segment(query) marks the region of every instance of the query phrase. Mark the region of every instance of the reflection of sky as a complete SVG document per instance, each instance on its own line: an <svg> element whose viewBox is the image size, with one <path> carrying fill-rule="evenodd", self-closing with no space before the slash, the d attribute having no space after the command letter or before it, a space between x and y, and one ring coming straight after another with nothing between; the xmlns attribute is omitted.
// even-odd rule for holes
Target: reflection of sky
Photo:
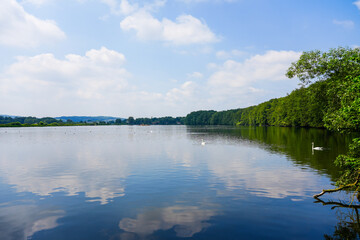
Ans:
<svg viewBox="0 0 360 240"><path fill-rule="evenodd" d="M190 136L197 150L191 152L176 150L171 153L172 158L181 165L190 169L195 176L200 168L205 165L208 170L214 184L223 183L226 191L218 189L218 194L225 195L236 195L236 191L241 192L244 188L248 193L269 198L275 198L296 197L292 200L298 200L303 198L312 196L309 192L315 192L319 191L319 181L322 181L318 175L314 175L313 171L307 168L301 169L297 166L286 156L281 153L277 154L273 152L269 153L267 149L263 149L259 144L248 142L242 139L232 139L225 136L208 136L202 132L197 134L193 132ZM206 146L200 146L202 137L206 139ZM328 184L327 180L324 184Z"/></svg>
<svg viewBox="0 0 360 240"><path fill-rule="evenodd" d="M165 131L160 128L141 128L137 127L119 128L100 128L87 127L83 128L8 129L0 135L0 146L2 154L0 156L0 169L2 177L6 183L14 186L18 192L30 192L43 196L56 192L62 191L74 196L80 192L84 192L89 201L99 201L103 204L116 197L125 196L125 180L129 174L141 171L145 174L149 174L150 169L160 171L166 171L169 166L181 166L187 168L195 178L200 174L199 169L207 168L213 176L224 183L227 189L231 190L244 188L257 195L274 198L282 198L288 196L303 196L307 190L316 190L316 184L312 173L308 171L301 171L282 155L270 154L264 150L244 142L237 142L236 146L226 139L226 146L218 139L210 139L205 146L199 146L201 139L207 136L203 134L199 135L197 140L195 133L192 141L186 141L186 136L180 128L169 128Z"/></svg>
<svg viewBox="0 0 360 240"><path fill-rule="evenodd" d="M0 139L1 143L2 152L0 160L0 169L2 177L9 184L14 186L18 192L31 192L38 195L45 196L55 192L63 191L70 195L75 195L83 191L90 201L100 201L103 205L115 197L123 196L125 192L122 180L126 178L128 169L126 159L116 141L99 145L98 136L92 134L89 129L54 128L50 128L45 131L42 129L25 129L18 133L14 130L7 130L7 134L2 134Z"/></svg>
<svg viewBox="0 0 360 240"><path fill-rule="evenodd" d="M300 170L283 156L279 154L269 154L265 151L255 146L238 146L234 147L232 146L224 148L215 145L211 152L211 157L208 161L208 166L211 173L219 179L224 182L227 190L232 191L242 189L246 189L252 194L269 198L284 198L290 196L301 197L305 197L309 191L319 191L317 178L311 171Z"/></svg>
<svg viewBox="0 0 360 240"><path fill-rule="evenodd" d="M130 126L112 127L83 127L0 129L0 174L1 186L6 186L17 192L16 200L30 193L40 196L43 201L59 210L44 210L44 206L36 202L39 197L35 197L33 209L38 209L36 214L26 208L21 213L0 205L0 221L5 223L9 228L0 231L0 236L17 235L19 240L33 235L38 231L56 228L60 217L63 227L71 214L78 219L89 219L78 215L95 210L93 215L104 214L103 219L112 216L111 225L119 226L117 234L123 239L132 239L145 238L158 232L173 232L178 237L191 237L213 227L213 223L219 214L224 214L228 208L232 210L233 201L244 199L265 198L279 200L289 197L293 200L301 200L309 197L320 189L319 182L324 180L310 169L304 170L293 164L287 156L269 151L256 144L239 139L227 138L223 135L189 134L184 126L165 126L135 127ZM206 146L201 146L201 138L206 141ZM108 229L100 223L99 228ZM64 203L60 195L69 202ZM222 203L225 198L232 199ZM234 212L239 210L234 206ZM109 212L103 213L104 208ZM5 198L0 198L3 203Z"/></svg>
<svg viewBox="0 0 360 240"><path fill-rule="evenodd" d="M149 169L165 170L173 160L172 155L178 147L172 144L174 139L184 134L183 130L170 128L160 133L159 127L152 130L146 127L142 128L131 127L80 127L42 128L0 129L0 169L1 177L6 184L13 185L18 192L30 192L42 196L46 196L56 192L65 192L70 196L83 192L89 201L99 201L104 205L112 199L125 195L125 180L131 172L144 171L140 174L149 174ZM163 144L165 140L169 144Z"/></svg>
<svg viewBox="0 0 360 240"><path fill-rule="evenodd" d="M197 206L174 206L149 210L137 215L136 219L128 218L122 219L119 224L119 228L129 233L134 233L142 237L149 235L159 230L167 230L173 228L178 237L192 237L194 234L199 232L210 225L207 221L216 214L216 210L202 209ZM126 236L130 236L128 233Z"/></svg>
<svg viewBox="0 0 360 240"><path fill-rule="evenodd" d="M57 220L65 215L62 210L41 210L37 207L33 205L18 205L16 206L1 207L0 216L0 235L1 239L12 240L29 239L35 233L40 231L54 228L58 226Z"/></svg>

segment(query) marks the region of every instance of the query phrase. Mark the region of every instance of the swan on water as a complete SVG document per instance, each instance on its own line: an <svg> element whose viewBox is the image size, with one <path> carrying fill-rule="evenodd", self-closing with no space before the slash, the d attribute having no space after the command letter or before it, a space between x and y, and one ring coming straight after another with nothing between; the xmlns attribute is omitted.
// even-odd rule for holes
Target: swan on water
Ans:
<svg viewBox="0 0 360 240"><path fill-rule="evenodd" d="M322 147L314 147L314 142L312 142L312 150L324 150L324 148Z"/></svg>
<svg viewBox="0 0 360 240"><path fill-rule="evenodd" d="M203 139L201 139L201 145L204 146L205 146L206 142L205 143Z"/></svg>

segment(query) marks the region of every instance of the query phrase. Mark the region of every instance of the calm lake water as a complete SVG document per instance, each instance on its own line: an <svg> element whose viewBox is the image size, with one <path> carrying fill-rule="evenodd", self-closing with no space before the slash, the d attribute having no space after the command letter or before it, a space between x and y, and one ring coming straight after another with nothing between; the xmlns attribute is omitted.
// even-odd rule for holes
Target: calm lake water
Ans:
<svg viewBox="0 0 360 240"><path fill-rule="evenodd" d="M338 175L338 169L332 164L337 155L345 152L351 138L324 130L268 127L245 128L168 126L100 126L90 127L0 128L0 239L88 239L278 239L324 239L324 235L334 236L335 228L351 222L355 213L345 208L333 208L314 202L312 195L318 193L324 188L331 188ZM312 152L311 142L328 149ZM331 195L323 197L337 200L338 195ZM206 145L201 145L202 138Z"/></svg>

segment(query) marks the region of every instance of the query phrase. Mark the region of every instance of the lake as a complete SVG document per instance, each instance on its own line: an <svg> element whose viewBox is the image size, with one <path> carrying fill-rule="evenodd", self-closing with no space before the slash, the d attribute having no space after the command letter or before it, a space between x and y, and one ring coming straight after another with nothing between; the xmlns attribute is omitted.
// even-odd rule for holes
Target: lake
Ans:
<svg viewBox="0 0 360 240"><path fill-rule="evenodd" d="M337 155L346 152L346 147L351 141L350 137L319 129L264 127L243 128L227 127L147 126L84 126L80 127L9 128L0 128L0 239L126 239L324 239L325 235L336 236L335 230L354 223L354 211L346 208L336 208L316 202L312 196L325 188L332 188L340 172L332 163ZM322 199L333 199L352 197L344 194L329 194ZM318 146L326 147L325 151L312 151L311 142ZM202 139L207 143L203 146Z"/></svg>

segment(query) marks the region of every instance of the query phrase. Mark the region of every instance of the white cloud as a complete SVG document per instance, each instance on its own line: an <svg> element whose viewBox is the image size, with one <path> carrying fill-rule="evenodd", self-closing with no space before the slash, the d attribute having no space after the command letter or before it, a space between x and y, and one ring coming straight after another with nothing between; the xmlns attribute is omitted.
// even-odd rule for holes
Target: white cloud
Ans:
<svg viewBox="0 0 360 240"><path fill-rule="evenodd" d="M138 9L138 4L131 4L127 1L129 0L121 0L120 2L116 0L101 0L101 2L102 2L110 7L112 13L115 14L128 15L132 13Z"/></svg>
<svg viewBox="0 0 360 240"><path fill-rule="evenodd" d="M199 105L193 102L199 97L197 92L198 86L192 81L183 82L168 90L161 92L144 91L133 84L129 83L129 79L133 76L124 68L125 56L118 52L103 47L99 50L94 49L87 51L85 55L67 54L64 59L60 59L51 54L42 54L31 57L18 57L16 62L7 67L4 72L0 74L0 107L4 112L24 115L47 116L72 115L80 114L85 115L92 115L96 114L105 115L127 116L132 115L136 117L171 115L183 115L187 113L189 108L195 110Z"/></svg>
<svg viewBox="0 0 360 240"><path fill-rule="evenodd" d="M199 79L203 78L203 74L199 72L194 72L192 73L187 75L189 79L190 78Z"/></svg>
<svg viewBox="0 0 360 240"><path fill-rule="evenodd" d="M199 85L192 81L187 81L178 86L172 88L163 92L154 92L138 90L134 91L128 91L120 96L119 97L122 105L126 105L127 111L131 111L138 114L134 117L168 116L183 116L192 111L202 108L204 101L201 97L206 97Z"/></svg>
<svg viewBox="0 0 360 240"><path fill-rule="evenodd" d="M111 13L117 15L129 15L139 9L139 4L135 3L131 3L130 4L128 0L96 0L106 5L110 8ZM39 6L48 3L52 1L57 1L55 0L23 0L22 3L28 3ZM90 0L74 0L81 3L83 3L88 2ZM155 5L153 4L149 4L150 7L150 5Z"/></svg>
<svg viewBox="0 0 360 240"><path fill-rule="evenodd" d="M65 33L61 31L54 21L48 20L43 20L39 19L32 15L26 12L22 6L15 0L0 1L0 44L9 46L20 47L35 47L43 43L51 42L54 40L60 40L65 38Z"/></svg>
<svg viewBox="0 0 360 240"><path fill-rule="evenodd" d="M29 3L35 5L42 5L49 2L50 1L52 0L25 0L21 2L25 3Z"/></svg>
<svg viewBox="0 0 360 240"><path fill-rule="evenodd" d="M160 40L162 37L163 27L161 22L156 19L149 13L145 11L140 11L128 17L121 21L120 26L123 30L127 31L132 30L132 29L136 31L136 35L138 39L145 40Z"/></svg>
<svg viewBox="0 0 360 240"><path fill-rule="evenodd" d="M235 57L240 57L246 55L246 52L241 51L234 49L235 50L227 51L220 51L216 52L216 57L220 59L227 59Z"/></svg>
<svg viewBox="0 0 360 240"><path fill-rule="evenodd" d="M126 93L126 105L136 112L141 112L142 116L154 116L154 113L166 110L166 115L185 115L190 112L201 109L215 109L220 110L234 108L245 107L265 101L271 98L284 96L291 91L297 86L297 79L288 80L285 76L285 72L292 62L297 60L301 53L290 51L269 51L264 54L252 56L245 60L241 61L228 60L221 65L212 64L208 71L213 72L208 79L204 79L201 85L196 83L195 80L203 77L203 73L197 72L192 73L186 76L194 81L188 81L163 93L159 93L143 91L135 91Z"/></svg>
<svg viewBox="0 0 360 240"><path fill-rule="evenodd" d="M194 92L196 88L197 87L195 83L190 81L187 81L178 88L174 88L168 91L165 96L166 96L166 101L169 103L173 103L177 104L183 100L188 101L190 97L194 96Z"/></svg>
<svg viewBox="0 0 360 240"><path fill-rule="evenodd" d="M216 56L219 58L225 59L230 57L228 53L225 51L218 51L217 53L216 51Z"/></svg>
<svg viewBox="0 0 360 240"><path fill-rule="evenodd" d="M158 40L177 45L199 44L210 43L219 41L219 39L208 27L205 23L190 15L182 15L176 18L176 21L172 21L166 18L162 19L161 21L155 18L147 11L141 10L125 18L120 24L121 28L126 31L135 30L137 38L141 40Z"/></svg>
<svg viewBox="0 0 360 240"><path fill-rule="evenodd" d="M355 4L356 5L359 10L360 10L360 0L357 0L357 1L352 4Z"/></svg>
<svg viewBox="0 0 360 240"><path fill-rule="evenodd" d="M109 99L114 100L121 91L128 86L127 79L131 76L123 67L125 59L124 55L115 51L103 47L98 50L93 49L89 51L83 56L72 54L66 55L64 59L57 59L53 54L42 54L32 57L18 57L16 62L8 67L0 77L0 95L1 100L7 102L11 101L16 105L23 105L22 109L27 108L31 110L37 109L37 115L42 107L49 110L50 106L56 111L64 112L64 110L73 108L84 109L80 101L90 100L95 102L100 100Z"/></svg>
<svg viewBox="0 0 360 240"><path fill-rule="evenodd" d="M220 69L212 75L209 80L209 84L216 87L225 87L238 88L243 87L258 81L277 81L286 79L285 73L291 62L296 61L299 57L301 53L292 51L269 51L262 55L256 55L242 62L238 62L233 60L226 60L223 65L218 68Z"/></svg>
<svg viewBox="0 0 360 240"><path fill-rule="evenodd" d="M242 61L228 60L221 65L217 65L213 63L208 66L210 70L214 71L208 80L207 88L211 96L210 103L216 105L222 104L222 109L241 107L245 107L265 101L275 97L280 97L291 91L296 87L295 80L291 81L285 77L285 73L291 63L298 59L301 53L292 51L269 51L262 55L256 55ZM277 82L277 88L274 84L275 81L284 83L280 88Z"/></svg>
<svg viewBox="0 0 360 240"><path fill-rule="evenodd" d="M347 29L352 29L354 26L354 22L349 20L340 21L335 19L333 20L333 24L340 26Z"/></svg>
<svg viewBox="0 0 360 240"><path fill-rule="evenodd" d="M154 12L158 10L158 9L166 5L167 0L157 0L153 1L154 2L144 4L143 10L150 12Z"/></svg>
<svg viewBox="0 0 360 240"><path fill-rule="evenodd" d="M285 73L291 63L298 59L301 53L292 51L269 51L264 54L252 56L242 61L227 60L222 65L210 64L209 69L212 73L208 79L201 85L191 81L186 82L179 87L173 88L160 98L165 100L165 106L178 106L177 109L182 109L186 113L194 110L205 109L218 109L216 110L245 107L265 101L271 98L284 96L291 91L297 86L297 79L290 80L286 78ZM203 77L203 73L195 72L187 76L195 80Z"/></svg>
<svg viewBox="0 0 360 240"><path fill-rule="evenodd" d="M145 3L140 6L138 3L131 3L127 0L101 0L101 2L109 6L112 14L121 15L126 16L120 23L121 30L128 31L133 30L139 40L146 41L150 40L161 41L175 45L203 44L216 42L221 39L211 31L204 21L201 20L190 15L184 14L177 17L175 21L164 18L160 20L153 16L153 13L166 4L166 0L157 0ZM107 15L100 18L100 19L105 20L109 17Z"/></svg>
<svg viewBox="0 0 360 240"><path fill-rule="evenodd" d="M143 89L138 85L128 81L133 78L124 66L125 56L118 52L103 47L99 49L88 50L85 55L71 54L66 55L64 59L57 58L52 54L42 54L31 57L18 57L16 62L7 67L0 75L0 107L4 113L18 115L52 116L67 115L106 115L144 117L172 115L170 116L183 116L192 111L203 109L214 109L218 110L250 106L275 97L280 97L293 90L297 85L297 79L288 80L284 75L291 62L296 61L301 53L290 51L269 51L261 55L256 55L241 61L227 60L222 65L211 64L206 74L211 76L205 80L203 72L194 72L186 76L187 80L181 79L174 83L172 88L159 90L160 88L150 91Z"/></svg>
<svg viewBox="0 0 360 240"><path fill-rule="evenodd" d="M142 11L151 12L156 11L160 8L164 6L166 2L166 0L156 0L150 3L146 2L140 7L140 5L139 4L132 1L134 3L131 3L127 0L99 0L103 3L107 5L110 9L112 14L128 16L138 11ZM41 1L43 0L38 0ZM87 0L82 0L85 1Z"/></svg>
<svg viewBox="0 0 360 240"><path fill-rule="evenodd" d="M238 1L236 0L176 0L182 2L183 2L188 4L193 3L211 2L225 2L230 3Z"/></svg>
<svg viewBox="0 0 360 240"><path fill-rule="evenodd" d="M218 41L219 39L207 26L206 24L202 22L198 19L190 15L184 15L177 17L176 22L167 19L163 19L162 23L163 25L163 40L179 45L191 44L196 43L209 43Z"/></svg>

